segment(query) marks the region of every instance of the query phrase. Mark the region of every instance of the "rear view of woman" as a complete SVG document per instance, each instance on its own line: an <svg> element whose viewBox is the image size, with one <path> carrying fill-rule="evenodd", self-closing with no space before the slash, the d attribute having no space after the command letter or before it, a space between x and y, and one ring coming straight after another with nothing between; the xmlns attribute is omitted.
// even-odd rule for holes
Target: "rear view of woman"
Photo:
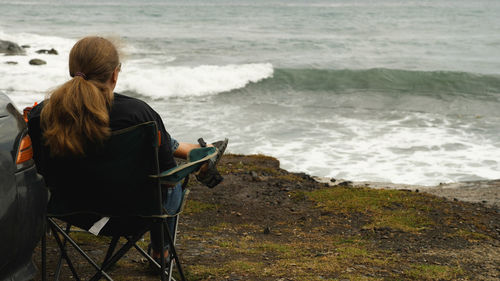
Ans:
<svg viewBox="0 0 500 281"><path fill-rule="evenodd" d="M118 80L121 67L118 51L114 45L107 39L93 36L81 39L73 47L69 56L69 71L71 79L56 89L50 94L49 98L32 109L29 115L30 119L36 118L40 120L39 126L29 126L30 134L41 135L40 142L33 142L34 156L40 174L44 175L44 165L40 158L42 149L49 149L51 155L60 156L84 156L87 151L92 150L110 137L111 132L149 121L156 121L162 142L159 147L159 164L162 171L175 167L174 152L177 157L185 157L189 150L200 146L192 144L179 143L171 138L164 125L158 113L143 101L113 92ZM215 160L202 167L203 171L198 177L201 182L211 187L217 185L222 179L215 169L215 165L227 146L227 139L216 144L219 151ZM168 200L164 203L167 210L173 212L179 208L182 190L179 184L174 187L168 187ZM153 254L158 257L162 251L158 246L160 237L152 237Z"/></svg>

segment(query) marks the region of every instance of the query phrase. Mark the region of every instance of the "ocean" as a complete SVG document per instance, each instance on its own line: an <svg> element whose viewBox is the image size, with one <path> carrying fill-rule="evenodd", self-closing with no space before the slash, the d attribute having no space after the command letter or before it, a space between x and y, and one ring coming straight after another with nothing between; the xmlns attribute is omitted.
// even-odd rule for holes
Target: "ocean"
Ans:
<svg viewBox="0 0 500 281"><path fill-rule="evenodd" d="M358 0L238 0L134 1L130 0L76 1L0 1L0 38L29 46L26 56L0 56L0 90L13 99L19 109L43 99L48 91L69 79L67 62L70 49L77 39L87 35L100 35L117 39L123 53L122 68L116 91L145 100L162 116L171 135L181 141L195 142L200 136L212 142L227 137L231 140L227 152L245 154L266 154L278 158L285 169L323 177L360 181L376 181L423 185L500 178L500 16L500 0L466 0ZM47 65L35 66L27 64L32 57L45 60ZM37 54L35 50L55 48L59 55Z"/></svg>

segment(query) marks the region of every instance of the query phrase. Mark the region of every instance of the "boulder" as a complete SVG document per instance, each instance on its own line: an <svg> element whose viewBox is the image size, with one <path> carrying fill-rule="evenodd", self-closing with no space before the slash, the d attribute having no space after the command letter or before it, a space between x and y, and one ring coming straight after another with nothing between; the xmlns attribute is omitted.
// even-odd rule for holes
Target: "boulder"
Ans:
<svg viewBox="0 0 500 281"><path fill-rule="evenodd" d="M4 53L6 55L23 55L25 54L25 50L19 46L19 45L13 42L2 40L0 40L0 53Z"/></svg>
<svg viewBox="0 0 500 281"><path fill-rule="evenodd" d="M5 64L16 65L19 63L15 61L6 61Z"/></svg>
<svg viewBox="0 0 500 281"><path fill-rule="evenodd" d="M31 59L29 62L30 65L42 65L46 64L46 61L39 59Z"/></svg>
<svg viewBox="0 0 500 281"><path fill-rule="evenodd" d="M32 47L29 45L23 45L21 46L23 49L30 48Z"/></svg>
<svg viewBox="0 0 500 281"><path fill-rule="evenodd" d="M48 50L44 49L37 50L36 53L41 54L49 54L58 55L58 54L57 50L56 50L52 48L53 49Z"/></svg>

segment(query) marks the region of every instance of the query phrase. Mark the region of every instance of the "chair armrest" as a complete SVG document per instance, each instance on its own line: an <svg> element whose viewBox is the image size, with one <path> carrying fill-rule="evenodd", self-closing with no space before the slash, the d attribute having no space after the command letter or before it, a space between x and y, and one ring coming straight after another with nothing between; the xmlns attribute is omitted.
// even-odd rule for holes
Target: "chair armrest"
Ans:
<svg viewBox="0 0 500 281"><path fill-rule="evenodd" d="M191 150L188 156L188 162L178 166L162 172L158 175L150 176L155 178L159 178L162 183L169 184L175 184L179 182L183 179L190 174L199 170L203 163L209 160L217 155L217 149L214 147L204 147L202 148L198 148Z"/></svg>

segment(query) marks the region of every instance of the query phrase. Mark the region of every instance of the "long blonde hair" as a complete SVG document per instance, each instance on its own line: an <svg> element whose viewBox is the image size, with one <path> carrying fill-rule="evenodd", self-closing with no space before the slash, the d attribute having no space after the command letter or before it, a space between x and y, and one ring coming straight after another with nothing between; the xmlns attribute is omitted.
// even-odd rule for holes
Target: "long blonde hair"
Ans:
<svg viewBox="0 0 500 281"><path fill-rule="evenodd" d="M41 125L45 142L49 147L52 154L57 155L83 155L88 144L100 143L109 137L110 133L109 122L109 112L113 98L113 92L106 84L120 64L118 52L115 46L107 39L92 36L81 39L72 48L69 57L69 71L72 78L52 92L41 113Z"/></svg>

